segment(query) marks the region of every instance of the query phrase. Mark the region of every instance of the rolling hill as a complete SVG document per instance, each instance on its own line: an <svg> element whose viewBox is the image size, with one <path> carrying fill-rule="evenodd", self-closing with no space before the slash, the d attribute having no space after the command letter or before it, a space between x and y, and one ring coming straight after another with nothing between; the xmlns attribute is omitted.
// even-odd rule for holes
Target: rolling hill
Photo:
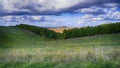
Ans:
<svg viewBox="0 0 120 68"><path fill-rule="evenodd" d="M0 44L2 44L4 46L9 46L13 45L13 42L15 46L25 45L32 44L33 44L39 41L43 41L43 38L33 33L26 30L23 30L19 28L15 27L0 27Z"/></svg>
<svg viewBox="0 0 120 68"><path fill-rule="evenodd" d="M15 27L0 27L0 68L116 68L120 66L120 35L119 33L113 34L98 35L94 36L77 38L61 40L45 40L44 37L41 37L28 31Z"/></svg>
<svg viewBox="0 0 120 68"><path fill-rule="evenodd" d="M63 43L68 42L72 42L74 44L75 43L84 44L85 42L85 44L89 42L95 42L104 43L104 44L107 43L119 43L120 41L120 34L119 33L115 34L111 34L99 35L87 37L76 38L63 40L51 41L50 40L48 41L45 40L44 37L41 37L29 31L21 29L17 27L0 27L0 44L4 44L9 45L10 42L11 44L14 43L14 44L19 46L20 45L28 45L45 42L65 42ZM94 43L96 44L98 43Z"/></svg>

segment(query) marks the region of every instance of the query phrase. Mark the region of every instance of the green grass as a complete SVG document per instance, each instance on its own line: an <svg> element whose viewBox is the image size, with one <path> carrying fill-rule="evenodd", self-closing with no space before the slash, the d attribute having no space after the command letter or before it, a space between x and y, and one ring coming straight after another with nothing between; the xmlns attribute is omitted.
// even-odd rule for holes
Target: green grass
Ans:
<svg viewBox="0 0 120 68"><path fill-rule="evenodd" d="M113 34L99 35L88 37L76 38L72 39L60 40L46 40L42 37L36 35L28 31L19 29L20 28L14 27L0 27L0 68L119 68L120 66L120 34Z"/></svg>

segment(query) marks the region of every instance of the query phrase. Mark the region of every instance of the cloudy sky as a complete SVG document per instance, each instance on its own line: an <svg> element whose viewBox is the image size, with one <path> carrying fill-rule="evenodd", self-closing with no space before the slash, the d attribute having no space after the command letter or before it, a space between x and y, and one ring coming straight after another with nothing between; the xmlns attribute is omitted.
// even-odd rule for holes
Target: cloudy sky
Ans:
<svg viewBox="0 0 120 68"><path fill-rule="evenodd" d="M20 24L27 24L39 26L46 27L56 27L60 26L77 27L90 26L94 26L106 23L119 22L120 20L120 0L0 0L0 26L8 26Z"/></svg>

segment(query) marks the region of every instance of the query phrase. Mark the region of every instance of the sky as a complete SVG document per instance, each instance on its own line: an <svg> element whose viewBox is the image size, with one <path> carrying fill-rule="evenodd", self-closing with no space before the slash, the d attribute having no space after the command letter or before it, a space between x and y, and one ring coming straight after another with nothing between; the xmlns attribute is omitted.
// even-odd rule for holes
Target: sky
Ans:
<svg viewBox="0 0 120 68"><path fill-rule="evenodd" d="M59 27L63 26L72 27L77 27L92 26L96 26L101 24L105 24L117 22L120 22L120 0L0 0L0 26L12 26L20 24L26 24L38 26L43 27Z"/></svg>

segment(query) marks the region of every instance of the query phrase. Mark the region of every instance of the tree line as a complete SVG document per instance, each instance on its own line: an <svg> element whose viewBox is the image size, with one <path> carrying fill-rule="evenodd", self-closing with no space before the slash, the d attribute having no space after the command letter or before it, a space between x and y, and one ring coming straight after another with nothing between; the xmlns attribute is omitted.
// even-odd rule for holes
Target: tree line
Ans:
<svg viewBox="0 0 120 68"><path fill-rule="evenodd" d="M16 25L16 27L20 27L19 28L27 30L32 32L40 36L50 39L62 39L62 34L61 33L57 33L51 30L49 30L46 28L39 27L30 25L22 24L18 25Z"/></svg>
<svg viewBox="0 0 120 68"><path fill-rule="evenodd" d="M105 34L116 33L120 33L120 23L112 23L110 24L105 24L97 26L92 27L92 25L90 28L90 26L79 28L75 28L67 30L64 30L63 33L57 33L53 31L46 28L38 27L30 25L28 25L22 24L16 26L23 29L25 29L34 33L38 35L42 36L46 38L55 39L62 39L75 38L80 37L91 36L101 34Z"/></svg>
<svg viewBox="0 0 120 68"><path fill-rule="evenodd" d="M79 37L90 36L104 34L117 33L119 33L120 31L120 23L113 23L109 24L105 24L97 26L91 27L89 26L80 28L76 28L68 30L64 30L63 34L64 33L65 34L65 38L74 38Z"/></svg>

